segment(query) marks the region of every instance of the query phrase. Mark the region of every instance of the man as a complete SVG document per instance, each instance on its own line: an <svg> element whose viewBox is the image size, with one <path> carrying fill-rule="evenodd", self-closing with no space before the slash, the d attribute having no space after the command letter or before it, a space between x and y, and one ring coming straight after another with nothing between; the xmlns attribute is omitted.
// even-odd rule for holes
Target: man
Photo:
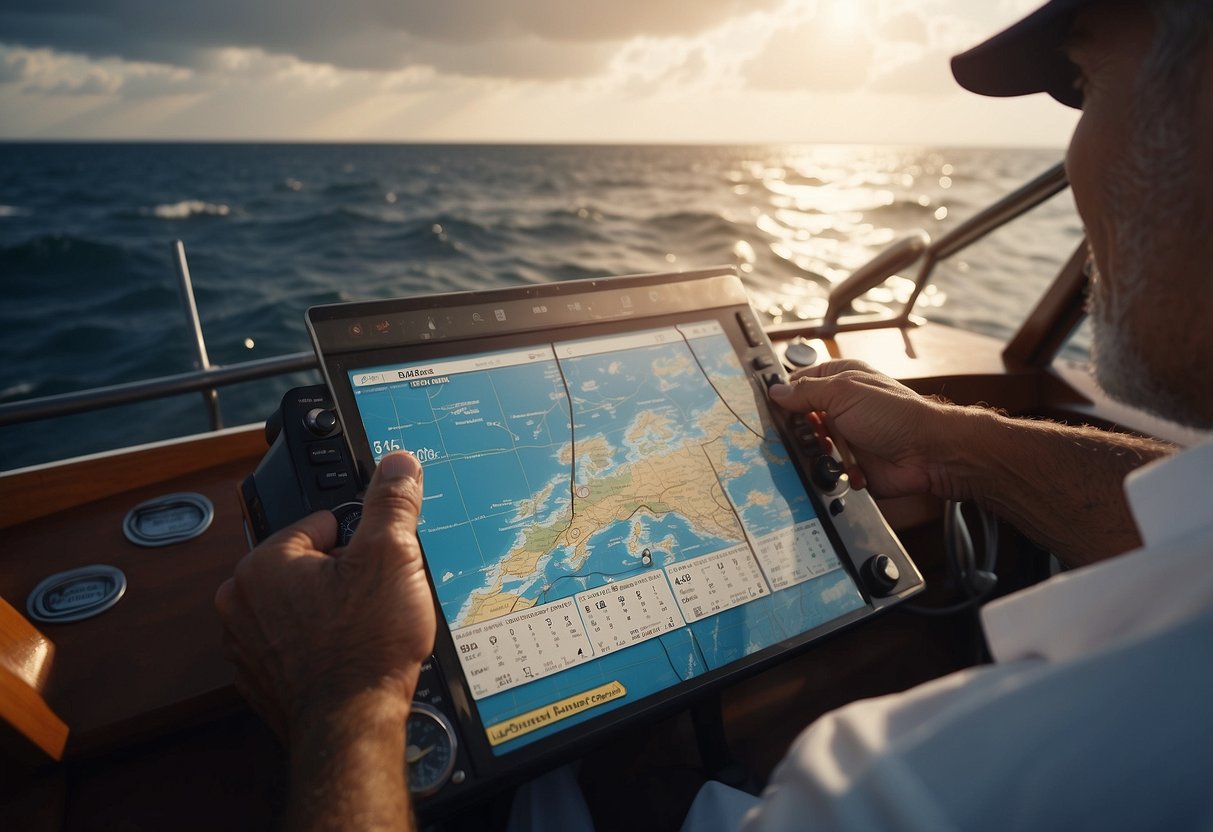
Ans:
<svg viewBox="0 0 1213 832"><path fill-rule="evenodd" d="M1002 416L928 400L852 361L810 369L771 391L772 400L789 410L827 409L855 451L877 496L926 493L985 504L1075 566L1100 561L988 606L983 618L995 664L946 677L902 694L853 704L816 722L795 741L762 798L735 799L709 788L694 805L686 826L734 824L746 809L745 829L1213 829L1213 568L1213 444L1175 455L1160 443ZM1117 397L1196 427L1213 428L1213 146L1213 3L1208 0L1054 0L1024 21L953 61L958 80L975 91L1002 96L1044 91L1083 110L1066 165L1091 246L1097 377ZM216 597L242 692L290 743L293 776L292 825L302 828L402 827L407 810L401 731L420 663L431 647L435 623L414 530L422 490L420 465L403 453L384 458L368 491L362 527L349 547L336 551L333 517L317 514L278 535L245 558ZM1168 457L1129 478L1127 502L1120 483L1134 468Z"/></svg>

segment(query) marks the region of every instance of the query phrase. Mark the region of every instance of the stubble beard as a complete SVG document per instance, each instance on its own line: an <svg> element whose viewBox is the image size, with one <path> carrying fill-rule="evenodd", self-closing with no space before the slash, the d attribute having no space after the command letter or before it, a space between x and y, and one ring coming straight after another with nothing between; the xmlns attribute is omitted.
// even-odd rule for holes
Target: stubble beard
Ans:
<svg viewBox="0 0 1213 832"><path fill-rule="evenodd" d="M1212 230L1200 227L1200 201L1190 177L1195 165L1196 146L1185 96L1142 88L1136 91L1141 118L1121 162L1108 172L1103 196L1112 221L1107 264L1100 264L1089 254L1092 286L1087 303L1093 326L1093 350L1096 382L1113 398L1173 421L1201 429L1213 429L1213 415L1202 409L1200 394L1192 388L1207 381L1209 357L1192 348L1190 340L1212 325L1209 291L1201 297L1186 297L1178 275L1165 273L1176 261L1173 252ZM1179 268L1207 270L1207 264L1186 261ZM1105 267L1115 286L1099 285L1104 279L1099 270Z"/></svg>

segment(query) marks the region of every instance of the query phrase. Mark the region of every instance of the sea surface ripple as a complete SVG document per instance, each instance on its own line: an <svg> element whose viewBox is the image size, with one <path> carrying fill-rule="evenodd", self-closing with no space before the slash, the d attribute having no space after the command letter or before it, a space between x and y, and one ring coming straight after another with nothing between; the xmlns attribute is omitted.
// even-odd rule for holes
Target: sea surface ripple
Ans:
<svg viewBox="0 0 1213 832"><path fill-rule="evenodd" d="M165 144L0 144L0 403L192 370L194 360L169 257L171 240L184 240L211 362L225 364L309 349L302 316L314 304L732 264L742 272L754 305L773 322L821 317L829 288L887 245L919 227L935 238L1057 161L1061 151L790 145L750 146L577 146ZM1003 337L1011 333L1082 236L1068 192L942 265L918 310L933 319ZM197 394L0 429L3 469L205 430L209 426ZM287 387L317 378L301 375L221 389L223 419L229 426L265 419ZM861 312L897 306L911 289L907 274L873 291L856 305Z"/></svg>

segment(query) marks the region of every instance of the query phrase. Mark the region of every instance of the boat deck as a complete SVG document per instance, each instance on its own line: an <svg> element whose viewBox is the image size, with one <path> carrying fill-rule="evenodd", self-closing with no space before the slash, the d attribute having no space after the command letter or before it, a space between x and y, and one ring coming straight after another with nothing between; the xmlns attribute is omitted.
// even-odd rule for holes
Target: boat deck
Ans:
<svg viewBox="0 0 1213 832"><path fill-rule="evenodd" d="M40 670L25 668L44 701L70 728L62 764L24 765L6 753L21 747L21 738L7 737L0 751L6 770L0 790L0 815L22 829L165 828L268 828L284 796L285 770L281 748L237 696L220 650L220 628L212 606L213 593L248 549L237 496L238 485L267 449L259 425L0 474L0 502L7 545L0 554L0 596L19 611L33 586L52 573L97 562L117 566L128 576L129 588L118 606L87 622L40 627L54 649ZM764 781L798 731L822 713L856 699L895 692L975 662L981 642L972 615L934 619L895 609L722 691L719 704L729 748L756 784ZM822 347L831 355L862 359L919 390L967 403L984 402L1017 413L1079 413L1087 421L1099 422L1099 407L1054 373L1008 372L995 339L930 324L919 327L842 333ZM614 828L626 808L631 828L676 828L692 795L713 767L699 753L687 711L623 731L582 758L582 782L601 828ZM212 527L194 541L163 548L141 548L125 540L121 526L128 509L149 498L180 491L201 492L216 509ZM881 507L928 580L927 602L948 600L937 502L928 497L885 502ZM1008 557L1000 560L1001 588L1010 589L1038 579L1043 555L1006 534ZM467 828L493 823L508 806L508 794L468 815ZM653 807L649 823L636 827L634 807L620 805L621 792Z"/></svg>

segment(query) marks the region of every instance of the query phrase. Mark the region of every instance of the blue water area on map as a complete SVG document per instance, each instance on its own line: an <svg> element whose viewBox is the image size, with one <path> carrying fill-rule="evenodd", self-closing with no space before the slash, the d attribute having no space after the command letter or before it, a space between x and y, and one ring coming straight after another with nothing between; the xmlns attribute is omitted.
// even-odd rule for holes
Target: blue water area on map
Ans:
<svg viewBox="0 0 1213 832"><path fill-rule="evenodd" d="M453 374L441 384L406 382L354 390L370 446L396 438L403 447L430 460L425 463L426 494L419 533L425 551L439 556L439 562L431 561L440 604L448 620L454 623L474 590L485 588L486 576L514 545L521 528L536 522L536 511L530 500L548 487L550 503L539 512L540 521L568 499L568 467L558 456L569 443L567 403L555 361L541 361L480 372ZM505 590L518 591L516 582L506 584ZM369 369L379 373L395 367L384 366Z"/></svg>
<svg viewBox="0 0 1213 832"><path fill-rule="evenodd" d="M773 425L747 424L740 420L726 435L726 460L744 469L744 473L725 479L724 486L743 523L752 536L759 537L815 517L816 513L796 470L783 446ZM734 352L724 337L691 339L687 342L708 377L717 379L740 378L743 374ZM754 465L752 449L738 444L737 437L748 430L761 434L767 439L762 452L767 465ZM732 402L721 392L722 397L736 414L752 412L754 402ZM764 495L765 501L751 499L752 494Z"/></svg>
<svg viewBox="0 0 1213 832"><path fill-rule="evenodd" d="M443 613L454 629L470 619L476 597L504 595L520 610L718 551L741 541L735 524L717 525L720 509L736 513L752 541L815 516L814 508L772 425L761 420L752 389L726 335L716 326L689 339L672 328L648 333L650 343L571 342L552 346L574 356L456 373L440 369L418 380L355 389L358 408L376 459L390 447L405 447L425 459L426 495L419 529ZM535 681L481 698L476 705L486 726L612 682L622 682L628 695L497 746L499 755L784 641L865 604L848 573L838 570ZM712 502L692 515L683 482L656 481L672 469L698 473L691 494ZM600 523L577 542L563 536L579 517ZM646 469L659 455L673 455L680 465ZM398 367L359 368L356 373L395 371ZM525 557L505 569L506 558L520 551ZM681 488L684 496L667 502L662 495ZM478 360L506 353L467 356Z"/></svg>

